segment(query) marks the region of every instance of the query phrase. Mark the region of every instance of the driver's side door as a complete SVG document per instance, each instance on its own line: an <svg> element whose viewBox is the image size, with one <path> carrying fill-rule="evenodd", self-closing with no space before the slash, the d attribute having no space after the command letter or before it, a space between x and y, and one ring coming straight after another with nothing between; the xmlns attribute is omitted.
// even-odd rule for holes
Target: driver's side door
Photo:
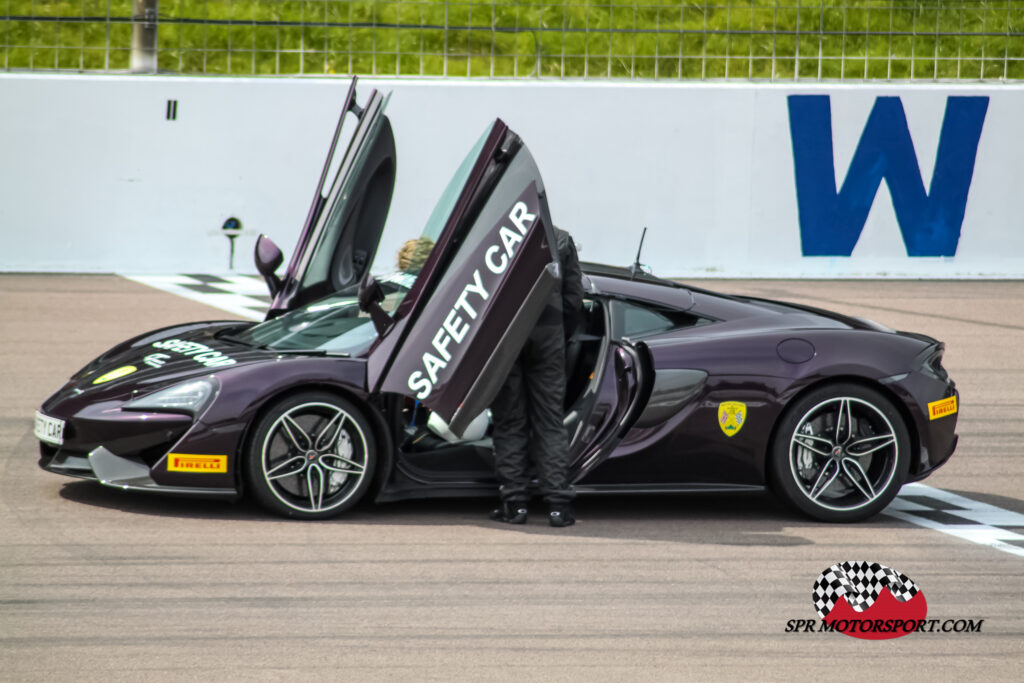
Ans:
<svg viewBox="0 0 1024 683"><path fill-rule="evenodd" d="M485 133L471 162L439 236L409 293L395 312L395 324L385 332L368 357L368 385L371 390L412 396L446 420L454 433L460 435L471 420L490 405L560 279L546 194L537 164L520 138L499 119Z"/></svg>

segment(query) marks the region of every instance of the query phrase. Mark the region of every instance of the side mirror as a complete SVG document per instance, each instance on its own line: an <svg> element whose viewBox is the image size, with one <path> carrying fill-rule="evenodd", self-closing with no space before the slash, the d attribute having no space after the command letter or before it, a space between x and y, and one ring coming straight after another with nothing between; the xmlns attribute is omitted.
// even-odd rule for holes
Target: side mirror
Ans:
<svg viewBox="0 0 1024 683"><path fill-rule="evenodd" d="M360 284L357 297L360 310L369 313L379 336L383 336L394 325L394 321L383 309L379 304L384 300L385 296L379 283L374 276L368 273Z"/></svg>
<svg viewBox="0 0 1024 683"><path fill-rule="evenodd" d="M276 272L283 262L283 256L281 251L273 241L265 235L261 234L258 239L255 247L254 258L257 271L262 275L268 286L271 296L275 296L281 290L281 281Z"/></svg>

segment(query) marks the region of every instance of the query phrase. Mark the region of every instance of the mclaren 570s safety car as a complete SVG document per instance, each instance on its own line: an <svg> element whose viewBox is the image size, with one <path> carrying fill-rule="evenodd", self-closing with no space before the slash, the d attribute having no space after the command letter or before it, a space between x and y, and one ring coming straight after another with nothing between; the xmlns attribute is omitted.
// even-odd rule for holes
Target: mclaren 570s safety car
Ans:
<svg viewBox="0 0 1024 683"><path fill-rule="evenodd" d="M487 409L560 277L544 183L528 148L500 119L489 125L455 172L399 273L369 275L392 197L396 168L394 139L383 96L375 90L359 107L352 82L312 206L285 275L275 274L284 261L280 250L265 236L256 245L256 262L274 297L265 322L225 321L184 324L140 334L91 361L43 404L34 419L43 469L126 490L232 499L249 494L273 513L317 520L338 515L369 495L378 501L437 496L493 496L496 492ZM565 423L571 446L571 478L578 493L754 492L769 488L806 514L825 521L854 521L875 514L889 503L904 483L924 478L948 459L956 447L957 390L942 366L943 344L924 335L894 331L871 321L789 303L725 295L654 277L642 269L583 264L586 297L582 322L568 339ZM356 122L348 145L339 144L345 119Z"/></svg>

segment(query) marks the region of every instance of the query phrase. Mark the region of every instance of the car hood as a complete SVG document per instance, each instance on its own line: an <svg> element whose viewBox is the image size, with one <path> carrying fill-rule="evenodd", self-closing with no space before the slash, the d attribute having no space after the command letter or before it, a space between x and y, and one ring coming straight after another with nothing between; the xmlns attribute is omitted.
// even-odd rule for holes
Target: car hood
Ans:
<svg viewBox="0 0 1024 683"><path fill-rule="evenodd" d="M56 393L43 404L43 409L72 398L94 402L108 400L124 400L149 393L163 387L196 377L208 375L221 369L259 361L276 356L274 352L233 343L221 337L225 333L243 329L252 324L236 321L217 321L174 326L149 332L122 343L99 356L78 372Z"/></svg>

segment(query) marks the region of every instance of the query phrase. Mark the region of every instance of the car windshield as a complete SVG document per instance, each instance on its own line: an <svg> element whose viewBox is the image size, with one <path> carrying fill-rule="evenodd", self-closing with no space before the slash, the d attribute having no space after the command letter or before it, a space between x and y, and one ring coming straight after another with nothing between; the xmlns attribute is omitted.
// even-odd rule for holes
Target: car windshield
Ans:
<svg viewBox="0 0 1024 683"><path fill-rule="evenodd" d="M359 355L365 352L376 338L376 331L369 315L359 310L356 289L351 288L323 298L286 314L251 327L236 336L236 340L253 346L279 350L314 350ZM415 275L399 272L378 279L385 296L382 306L389 313L402 300L415 280Z"/></svg>
<svg viewBox="0 0 1024 683"><path fill-rule="evenodd" d="M357 296L358 288L354 286L328 296L274 319L256 325L235 336L236 340L254 346L279 350L312 350L359 355L367 351L377 336L376 330L368 314L359 310ZM465 157L448 184L430 215L420 237L403 242L397 255L398 272L377 278L386 297L380 306L389 314L396 309L412 286L435 245L490 132L489 126Z"/></svg>

